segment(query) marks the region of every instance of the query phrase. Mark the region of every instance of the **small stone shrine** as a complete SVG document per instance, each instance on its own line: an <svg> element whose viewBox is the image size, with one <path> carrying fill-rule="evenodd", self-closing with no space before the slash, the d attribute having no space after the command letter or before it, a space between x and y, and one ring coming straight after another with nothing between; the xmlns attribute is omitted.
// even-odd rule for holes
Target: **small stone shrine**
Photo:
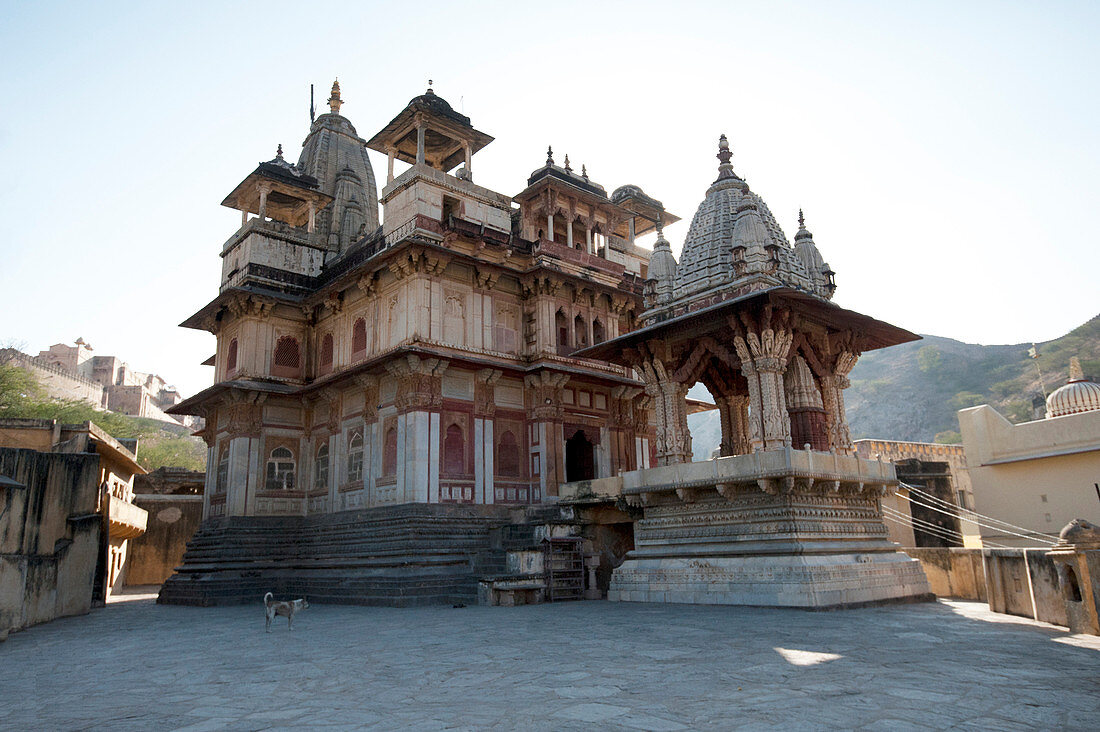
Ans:
<svg viewBox="0 0 1100 732"><path fill-rule="evenodd" d="M613 600L823 608L931 598L930 589L920 565L888 541L879 498L897 484L893 464L857 458L852 449L842 394L860 353L918 339L915 334L830 303L835 289L834 272L825 264L802 217L792 247L765 203L733 169L725 135L719 143L719 174L694 216L678 263L662 233L653 249L639 328L576 354L632 367L642 378L656 416L656 466L622 474L622 498L644 512L635 525L635 548L612 576L609 597ZM719 458L693 464L686 403L688 389L698 381L707 387L720 409L722 434Z"/></svg>

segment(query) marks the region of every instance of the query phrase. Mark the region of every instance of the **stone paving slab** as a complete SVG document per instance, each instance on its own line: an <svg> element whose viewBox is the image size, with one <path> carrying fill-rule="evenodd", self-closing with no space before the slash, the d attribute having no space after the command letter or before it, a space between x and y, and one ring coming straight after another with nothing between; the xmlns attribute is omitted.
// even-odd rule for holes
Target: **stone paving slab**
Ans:
<svg viewBox="0 0 1100 732"><path fill-rule="evenodd" d="M266 635L261 605L207 608L154 605L152 595L135 595L86 616L63 619L13 635L0 646L0 727L7 729L213 730L318 729L555 729L674 730L697 729L1096 729L1100 713L1100 637L1074 636L1057 627L993 613L979 603L946 602L827 612L733 607L580 602L518 607L434 607L405 609L315 605L297 618L292 633L281 618Z"/></svg>

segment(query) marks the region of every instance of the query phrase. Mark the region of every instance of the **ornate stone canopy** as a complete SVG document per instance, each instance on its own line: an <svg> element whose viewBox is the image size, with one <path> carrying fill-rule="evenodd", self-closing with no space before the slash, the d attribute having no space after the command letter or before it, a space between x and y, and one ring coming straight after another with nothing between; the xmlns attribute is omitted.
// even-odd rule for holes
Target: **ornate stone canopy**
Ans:
<svg viewBox="0 0 1100 732"><path fill-rule="evenodd" d="M843 390L848 384L847 375L862 352L919 339L915 334L833 304L808 293L784 286L751 293L656 323L577 353L582 356L602 359L634 367L645 381L647 394L654 398L657 421L657 455L659 465L691 461L691 448L684 403L688 389L697 382L705 383L721 411L721 455L728 456L792 446L847 453L852 449L843 405Z"/></svg>

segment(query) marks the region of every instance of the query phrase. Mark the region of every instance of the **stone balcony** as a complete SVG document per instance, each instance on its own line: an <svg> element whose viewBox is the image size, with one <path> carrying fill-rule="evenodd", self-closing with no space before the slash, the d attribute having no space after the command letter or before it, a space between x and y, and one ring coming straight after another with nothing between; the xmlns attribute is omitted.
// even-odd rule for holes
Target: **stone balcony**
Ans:
<svg viewBox="0 0 1100 732"><path fill-rule="evenodd" d="M785 448L698 462L674 464L624 473L622 493L629 503L645 504L654 495L676 493L679 498L687 501L692 492L709 488L728 498L739 492L758 489L770 495L786 492L865 493L883 493L887 487L898 484L893 463L868 460L854 456L834 453Z"/></svg>
<svg viewBox="0 0 1100 732"><path fill-rule="evenodd" d="M739 493L759 490L770 495L786 493L859 494L881 494L898 483L893 463L834 453L786 448L697 462L682 463L628 472L616 477L563 484L558 490L562 501L587 502L623 498L631 505L644 507L658 498L691 501L711 489L727 499Z"/></svg>
<svg viewBox="0 0 1100 732"><path fill-rule="evenodd" d="M148 515L147 511L131 503L111 495L108 507L109 535L111 539L122 540L134 538L145 533L147 525Z"/></svg>

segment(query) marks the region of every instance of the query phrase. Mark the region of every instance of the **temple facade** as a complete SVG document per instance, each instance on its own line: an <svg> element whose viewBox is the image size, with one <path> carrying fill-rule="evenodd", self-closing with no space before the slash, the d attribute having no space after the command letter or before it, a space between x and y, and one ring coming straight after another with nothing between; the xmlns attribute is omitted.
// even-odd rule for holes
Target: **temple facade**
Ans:
<svg viewBox="0 0 1100 732"><path fill-rule="evenodd" d="M555 501L562 482L603 478L655 464L658 454L650 397L630 366L577 357L574 352L634 330L643 311L649 254L634 239L678 220L634 184L610 193L565 158L559 166L551 150L520 192L512 197L474 184L473 157L492 140L429 88L367 141L343 114L339 83L333 85L328 112L313 121L296 164L282 155L260 164L222 202L242 213L240 228L223 245L219 294L182 325L215 334L214 385L170 410L205 417L203 435L209 450L204 517L307 515L407 503L530 505ZM386 185L378 192L367 149L387 157Z"/></svg>

